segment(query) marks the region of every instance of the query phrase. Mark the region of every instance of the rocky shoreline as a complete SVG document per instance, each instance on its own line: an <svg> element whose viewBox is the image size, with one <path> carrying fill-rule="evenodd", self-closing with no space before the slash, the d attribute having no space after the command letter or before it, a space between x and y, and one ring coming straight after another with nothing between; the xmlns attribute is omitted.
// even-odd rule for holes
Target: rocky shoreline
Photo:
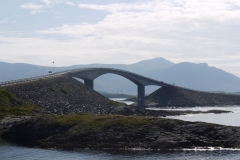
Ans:
<svg viewBox="0 0 240 160"><path fill-rule="evenodd" d="M175 116L191 114L207 114L211 113L215 114L230 113L232 112L230 111L220 110L216 110L200 111L182 110L155 110L149 109L139 108L135 106L119 106L112 109L112 110L111 114L114 115L134 116L152 117L160 117Z"/></svg>
<svg viewBox="0 0 240 160"><path fill-rule="evenodd" d="M122 103L112 101L72 78L67 76L44 80L40 80L24 84L9 86L2 88L3 99L1 101L2 109L6 114L11 113L13 118L6 116L0 123L0 133L1 137L15 143L43 148L51 148L68 150L83 149L122 149L127 150L132 148L156 150L180 149L184 148L209 147L240 148L240 128L220 125L196 122L186 122L178 120L163 118L160 117L205 113L229 113L229 111L214 110L203 112L204 111L151 110L134 106L128 106ZM185 104L194 106L195 98L202 94L193 94L189 91L183 93L186 95L191 95L194 100L187 100L179 94L175 94L176 90L170 93L170 89L168 94L164 95L165 92L154 94L153 99L147 101L154 101L154 96L156 102L167 106L167 104ZM21 112L12 112L13 109L19 109L24 103L29 104L29 116L23 116L17 117L18 113L24 114ZM156 100L162 95L172 97L171 102L167 101L163 97L161 102ZM222 98L224 103L232 99L238 102L238 97ZM22 112L26 109L23 105ZM202 99L208 99L208 96ZM31 108L32 104L36 105ZM23 102L18 104L17 102Z"/></svg>
<svg viewBox="0 0 240 160"><path fill-rule="evenodd" d="M111 115L116 115L133 116L152 117L156 117L154 118L160 117L175 116L191 114L210 114L208 113L218 114L231 113L231 111L218 110L200 111L194 111L188 110L184 111L174 110L151 110L140 108L139 108L132 106L120 106L118 107L117 107L112 111ZM32 116L21 116L15 117L7 116L0 120L0 135L5 131L11 127L15 124L25 120L28 119L32 118Z"/></svg>
<svg viewBox="0 0 240 160"><path fill-rule="evenodd" d="M108 116L86 115L65 115L67 116L43 117L37 117L22 121L14 125L7 131L2 134L3 138L13 142L25 145L31 143L33 147L61 149L66 150L87 149L122 149L126 150L135 148L139 149L156 150L164 150L203 147L240 148L240 127L235 127L197 122L188 122L179 120L160 118L146 118L135 116Z"/></svg>
<svg viewBox="0 0 240 160"><path fill-rule="evenodd" d="M9 116L7 116L3 118L0 122L0 135L5 131L6 131L15 124L25 120L28 119L32 118L30 117L32 116L20 116L16 118L13 118Z"/></svg>

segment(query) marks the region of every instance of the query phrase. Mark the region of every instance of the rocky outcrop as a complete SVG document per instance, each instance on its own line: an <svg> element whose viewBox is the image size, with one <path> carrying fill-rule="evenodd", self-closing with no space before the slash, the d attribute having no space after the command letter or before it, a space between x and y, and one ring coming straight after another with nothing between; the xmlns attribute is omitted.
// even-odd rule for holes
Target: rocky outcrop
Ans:
<svg viewBox="0 0 240 160"><path fill-rule="evenodd" d="M231 111L219 110L200 111L184 110L157 110L147 109L131 106L120 106L113 109L112 110L111 114L115 114L129 116L136 116L153 117L160 117L175 116L191 114L206 114L210 113L217 114L227 113L231 113Z"/></svg>
<svg viewBox="0 0 240 160"><path fill-rule="evenodd" d="M109 99L82 84L82 83L66 75L60 77L41 80L15 85L4 87L4 88L12 93L21 101L27 101L35 104L39 106L43 109L43 113L54 114L82 113L87 113L106 114L110 113L111 109L114 105L109 105Z"/></svg>
<svg viewBox="0 0 240 160"><path fill-rule="evenodd" d="M69 124L62 120L61 117L55 117L54 122L50 122L54 119L48 118L35 118L14 125L6 132L1 136L4 138L16 142L24 143L31 142L33 146L37 146L43 148L50 148L70 150L86 148L95 149L130 149L134 148L149 149L159 149L163 150L202 147L240 148L240 128L220 125L197 122L188 122L170 119L133 117L115 116L103 116L93 117L89 116L82 119L80 118L78 122ZM74 118L69 118L73 121Z"/></svg>
<svg viewBox="0 0 240 160"><path fill-rule="evenodd" d="M146 101L149 102L154 102L153 106L158 107L165 107L169 106L182 107L206 106L211 106L232 105L240 105L240 95L224 94L196 91L182 88L178 87L173 87L170 86L166 87L162 87L148 96L146 97Z"/></svg>
<svg viewBox="0 0 240 160"><path fill-rule="evenodd" d="M0 135L5 131L15 124L30 118L30 116L20 116L16 118L13 118L9 116L7 116L3 118L0 122Z"/></svg>

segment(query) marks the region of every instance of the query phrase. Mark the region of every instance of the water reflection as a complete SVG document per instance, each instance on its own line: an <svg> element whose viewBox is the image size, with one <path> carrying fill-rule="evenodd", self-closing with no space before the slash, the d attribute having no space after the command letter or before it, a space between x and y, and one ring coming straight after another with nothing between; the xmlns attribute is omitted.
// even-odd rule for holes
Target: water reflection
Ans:
<svg viewBox="0 0 240 160"><path fill-rule="evenodd" d="M96 160L100 159L109 160L120 160L124 159L128 160L145 160L166 159L181 160L183 159L188 160L197 159L195 160L210 159L217 159L222 160L239 159L240 155L240 151L220 151L222 150L214 151L186 151L179 151L165 152L143 151L107 151L87 150L83 150L72 152L66 151L46 150L35 148L26 148L12 145L0 144L0 160L10 160L14 159L21 160L50 160L48 159L55 160Z"/></svg>

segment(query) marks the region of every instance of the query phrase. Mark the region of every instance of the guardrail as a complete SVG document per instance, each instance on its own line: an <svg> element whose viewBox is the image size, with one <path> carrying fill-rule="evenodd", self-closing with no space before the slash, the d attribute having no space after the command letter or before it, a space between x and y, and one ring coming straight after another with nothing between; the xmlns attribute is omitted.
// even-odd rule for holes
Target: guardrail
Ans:
<svg viewBox="0 0 240 160"><path fill-rule="evenodd" d="M2 82L0 82L0 87L2 87L12 85L24 83L29 82L36 81L42 79L46 79L56 77L58 77L64 74L56 73L58 74L54 73L54 74L39 76L27 78L15 80L8 81Z"/></svg>
<svg viewBox="0 0 240 160"><path fill-rule="evenodd" d="M84 69L75 69L63 71L61 71L50 74L39 76L27 78L20 79L8 81L2 82L0 82L0 87L2 87L12 85L19 84L23 83L30 82L42 79L46 79L55 77L59 77L60 76L68 73L71 72L83 70L87 70L83 68Z"/></svg>
<svg viewBox="0 0 240 160"><path fill-rule="evenodd" d="M2 87L12 85L19 84L23 83L30 82L42 79L46 79L56 77L58 77L68 73L74 73L85 70L85 71L89 70L102 69L115 70L122 71L133 74L134 75L140 76L140 77L149 79L150 80L163 84L165 86L172 86L187 90L195 91L198 92L209 93L213 93L215 92L207 91L201 91L193 89L191 89L183 87L168 83L156 80L134 73L131 72L118 69L108 68L81 68L79 69L75 69L63 71L56 72L51 74L39 76L27 78L15 80L8 81L2 82L0 82L0 87ZM217 94L226 94L237 95L239 94L231 93L214 93Z"/></svg>

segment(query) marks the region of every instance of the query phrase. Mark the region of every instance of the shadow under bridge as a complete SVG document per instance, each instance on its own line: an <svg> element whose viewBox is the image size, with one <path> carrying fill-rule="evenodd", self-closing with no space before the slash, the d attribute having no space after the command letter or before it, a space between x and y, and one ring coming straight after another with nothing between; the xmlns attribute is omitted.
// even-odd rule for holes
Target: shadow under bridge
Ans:
<svg viewBox="0 0 240 160"><path fill-rule="evenodd" d="M130 72L122 70L110 68L86 68L82 69L77 69L70 71L67 72L70 76L82 79L84 80L84 84L89 87L93 89L94 89L94 80L100 76L105 74L110 73L114 74L119 75L126 78L136 84L138 88L138 96L137 100L139 108L140 107L144 107L145 105L145 86L151 85L162 86L169 86L169 84L167 84L161 81L159 81L149 78Z"/></svg>

